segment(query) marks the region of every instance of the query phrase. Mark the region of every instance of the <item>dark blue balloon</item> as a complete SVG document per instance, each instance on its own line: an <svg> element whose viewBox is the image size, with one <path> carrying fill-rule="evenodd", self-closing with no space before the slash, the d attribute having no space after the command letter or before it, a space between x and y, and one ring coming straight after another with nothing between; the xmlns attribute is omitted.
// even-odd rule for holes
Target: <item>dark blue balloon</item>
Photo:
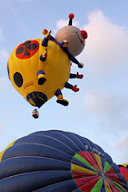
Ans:
<svg viewBox="0 0 128 192"><path fill-rule="evenodd" d="M96 188L96 191L107 191L107 185L105 182L106 179L110 177L113 182L116 180L116 184L113 184L112 188L113 189L117 187L118 190L126 191L128 190L126 182L124 178L120 173L118 166L114 163L109 155L104 152L102 148L85 138L73 133L55 130L51 130L47 131L42 131L33 133L20 139L16 140L12 146L6 149L2 156L2 159L0 163L0 192L29 192L33 191L40 192L77 192L86 191L90 186L90 190ZM95 182L96 180L101 182L99 190Z"/></svg>

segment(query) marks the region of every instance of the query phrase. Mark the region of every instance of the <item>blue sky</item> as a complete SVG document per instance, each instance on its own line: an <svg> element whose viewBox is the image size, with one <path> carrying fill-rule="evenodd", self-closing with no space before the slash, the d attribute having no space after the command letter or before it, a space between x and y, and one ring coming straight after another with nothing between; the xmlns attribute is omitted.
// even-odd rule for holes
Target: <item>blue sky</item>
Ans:
<svg viewBox="0 0 128 192"><path fill-rule="evenodd" d="M106 152L110 154L113 159L116 163L128 163L128 154L127 150L128 142L128 83L128 77L127 73L128 67L128 56L127 52L128 48L128 0L96 0L81 0L77 1L71 0L60 1L60 0L49 1L39 0L0 0L0 107L0 150L3 150L9 143L18 138L28 134L39 130L56 129L64 130L74 132L88 138L102 147ZM68 17L69 13L74 13L75 17L73 23L81 29L85 29L88 33L88 38L86 41L86 46L84 50L77 58L84 63L84 68L80 69L72 64L72 71L84 74L84 79L80 80L72 80L71 84L77 84L80 90L77 94L69 90L64 89L63 92L65 99L69 100L70 104L67 108L56 103L56 98L54 97L50 100L39 110L40 117L37 121L30 116L33 109L13 87L8 79L6 68L8 58L14 48L20 43L28 39L42 38L42 29L46 28L52 30L52 36L62 26L68 22Z"/></svg>

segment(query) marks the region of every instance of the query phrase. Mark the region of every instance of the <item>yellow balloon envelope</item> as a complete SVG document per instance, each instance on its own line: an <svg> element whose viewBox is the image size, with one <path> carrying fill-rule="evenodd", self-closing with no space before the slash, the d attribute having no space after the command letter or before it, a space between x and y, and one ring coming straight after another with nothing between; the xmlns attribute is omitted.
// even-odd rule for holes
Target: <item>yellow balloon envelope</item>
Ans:
<svg viewBox="0 0 128 192"><path fill-rule="evenodd" d="M70 69L71 61L77 64L79 68L83 68L83 64L78 61L68 50L68 42L64 40L61 42L57 41L54 37L51 36L51 31L43 30L43 34L45 34L45 39L38 39L28 40L18 45L12 52L9 58L8 63L8 74L11 82L15 89L32 105L40 108L42 105L55 95L57 96L57 102L65 106L68 106L68 101L64 99L61 90L65 87L71 89L75 92L79 91L79 87L78 89L76 84L74 86L68 83L69 78L83 78L83 75L80 75L77 71L77 74L70 74ZM33 117L38 118L38 114L37 110L33 110ZM81 43L80 39L78 43ZM77 45L76 48L77 50Z"/></svg>
<svg viewBox="0 0 128 192"><path fill-rule="evenodd" d="M47 101L52 97L53 97L58 89L61 90L63 89L65 84L68 80L70 75L70 60L68 56L63 50L55 41L51 40L49 40L47 46L43 46L42 43L43 39L36 39L32 40L28 40L22 43L14 49L9 58L8 64L9 74L10 79L12 84L17 91L26 99L27 99L30 104L35 106L40 107ZM45 82L39 84L39 80L41 76L45 76ZM41 54L44 59L45 60L41 60L40 58Z"/></svg>

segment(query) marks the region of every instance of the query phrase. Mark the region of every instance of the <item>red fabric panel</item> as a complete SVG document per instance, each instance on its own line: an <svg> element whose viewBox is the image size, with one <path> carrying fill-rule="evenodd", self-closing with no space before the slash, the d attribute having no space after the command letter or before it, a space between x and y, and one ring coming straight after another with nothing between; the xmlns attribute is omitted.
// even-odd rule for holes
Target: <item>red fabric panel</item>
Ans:
<svg viewBox="0 0 128 192"><path fill-rule="evenodd" d="M95 176L96 174L89 173L85 173L81 172L72 171L72 174L74 178L86 177Z"/></svg>
<svg viewBox="0 0 128 192"><path fill-rule="evenodd" d="M97 177L96 179L91 180L91 181L86 183L86 184L81 187L80 188L81 191L84 192L90 192L95 185L98 181L100 178L101 177Z"/></svg>
<svg viewBox="0 0 128 192"><path fill-rule="evenodd" d="M100 171L100 167L99 166L97 160L95 156L92 152L88 152L84 151L79 153L78 154L82 157L95 168L99 171Z"/></svg>

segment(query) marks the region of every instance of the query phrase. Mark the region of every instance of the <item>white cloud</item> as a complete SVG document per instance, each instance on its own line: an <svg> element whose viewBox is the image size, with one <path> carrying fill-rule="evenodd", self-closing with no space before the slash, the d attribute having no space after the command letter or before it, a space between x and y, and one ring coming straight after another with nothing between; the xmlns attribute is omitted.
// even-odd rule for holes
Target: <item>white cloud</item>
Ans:
<svg viewBox="0 0 128 192"><path fill-rule="evenodd" d="M63 27L68 25L69 20L61 19L57 22L57 28L59 29ZM73 26L74 26L78 27L79 25L78 21L74 21L73 19Z"/></svg>
<svg viewBox="0 0 128 192"><path fill-rule="evenodd" d="M86 64L84 70L86 70L87 78L85 78L85 81L83 79L83 86L85 89L85 84L86 82L86 88L85 99L88 110L92 116L92 118L96 118L97 122L98 122L97 127L108 131L112 130L113 134L115 129L118 131L127 130L128 118L128 103L127 99L128 95L127 86L128 78L127 73L128 67L127 63L128 59L127 49L128 51L128 30L113 23L100 11L95 12L91 12L88 18L89 22L84 28L88 33L87 45L84 50L81 54L79 58Z"/></svg>
<svg viewBox="0 0 128 192"><path fill-rule="evenodd" d="M61 28L68 25L69 21L69 19L65 20L66 19L61 19L57 22L56 27L54 30L54 34L55 33ZM79 27L79 22L73 19L73 26L80 28Z"/></svg>
<svg viewBox="0 0 128 192"><path fill-rule="evenodd" d="M56 25L59 30L61 28L68 25L68 20L60 19L57 23L57 25Z"/></svg>
<svg viewBox="0 0 128 192"><path fill-rule="evenodd" d="M116 108L120 108L120 103L123 101L120 101L120 97L120 96L117 95L112 93L108 93L104 91L99 89L100 90L96 89L91 89L93 90L88 91L86 95L86 100L88 104L88 105L93 112L96 113L103 113L104 111L109 114L111 113L115 113L114 114L118 111L117 110ZM112 109L110 112L110 108L112 108ZM119 98L117 98L118 96ZM121 105L122 107L122 104Z"/></svg>
<svg viewBox="0 0 128 192"><path fill-rule="evenodd" d="M87 78L83 79L83 89L85 89L85 83L86 85L86 91L85 100L89 111L92 118L96 118L98 122L97 127L101 128L108 131L112 130L113 134L116 128L117 132L122 130L127 130L128 118L128 104L127 97L128 95L126 87L127 87L128 78L127 73L125 80L121 80L124 78L124 74L128 68L127 66L128 56L127 52L128 48L128 31L126 28L119 26L115 24L107 17L100 11L96 11L91 13L88 17L88 24L79 28L84 28L88 33L88 38L86 41L86 45L85 49L78 58L85 63L84 71L86 69ZM65 20L58 20L57 27L59 28L65 25L69 22ZM75 25L79 26L78 21ZM123 71L121 74L121 70ZM118 75L120 72L120 76ZM93 76L90 75L93 74Z"/></svg>
<svg viewBox="0 0 128 192"><path fill-rule="evenodd" d="M89 67L90 67L98 73L104 73L116 70L119 67L124 65L128 59L128 53L127 55L128 46L128 30L123 27L117 25L113 23L104 14L100 11L95 11L97 12L92 12L88 17L89 22L88 25L84 26L85 29L88 33L88 37L87 41L86 48L82 54L82 58L88 63Z"/></svg>
<svg viewBox="0 0 128 192"><path fill-rule="evenodd" d="M115 92L109 92L96 88L94 89L90 89L86 94L85 98L88 108L88 109L91 113L93 115L98 118L99 124L99 128L110 131L114 132L116 128L116 132L124 130L127 130L128 118L128 106L127 95L124 94L126 93L119 94Z"/></svg>
<svg viewBox="0 0 128 192"><path fill-rule="evenodd" d="M2 135L6 129L8 127L6 125L2 124L0 124L0 135Z"/></svg>
<svg viewBox="0 0 128 192"><path fill-rule="evenodd" d="M4 48L0 50L0 56L2 59L6 59L7 60L9 56L9 52L8 54L7 49Z"/></svg>
<svg viewBox="0 0 128 192"><path fill-rule="evenodd" d="M118 154L119 158L123 159L122 160L121 164L122 163L123 164L124 163L128 163L128 135L124 136L126 137L119 138L121 139L117 142L115 143L113 143L113 147Z"/></svg>

